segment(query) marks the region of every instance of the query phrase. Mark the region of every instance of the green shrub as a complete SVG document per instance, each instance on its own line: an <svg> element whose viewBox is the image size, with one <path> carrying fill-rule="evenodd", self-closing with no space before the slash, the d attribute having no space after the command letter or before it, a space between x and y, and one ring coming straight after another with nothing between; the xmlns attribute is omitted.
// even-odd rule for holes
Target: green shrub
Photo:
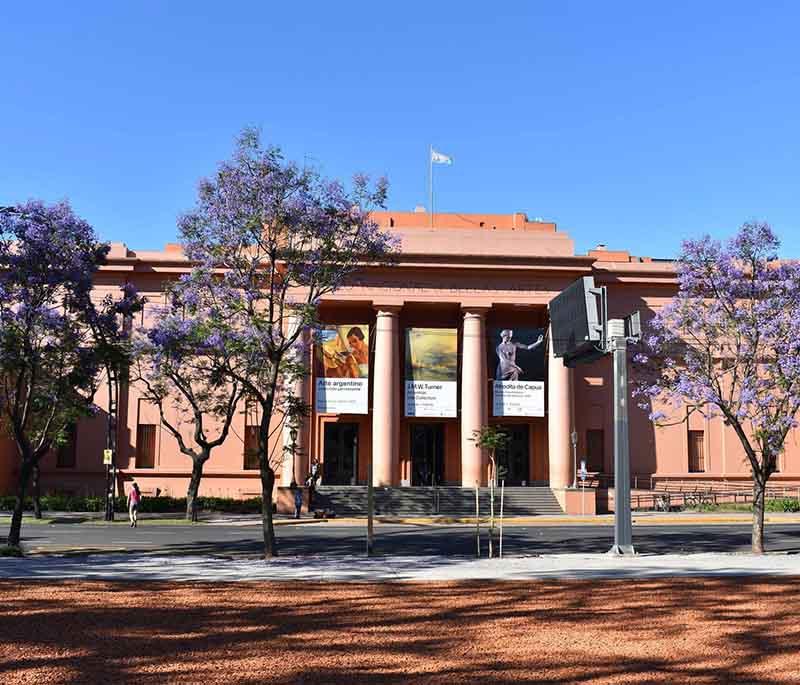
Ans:
<svg viewBox="0 0 800 685"><path fill-rule="evenodd" d="M105 510L105 499L101 496L83 496L54 493L41 496L40 501L42 510L52 512L101 512ZM197 502L200 511L212 511L224 513L259 513L261 509L261 498L239 499L214 497L199 497ZM149 497L145 495L142 499L139 508L140 513L167 513L186 512L186 497L177 498L164 496ZM0 511L10 512L15 507L16 499L13 495L0 496ZM122 512L127 511L127 498L116 496L114 505L116 511ZM33 511L33 502L31 497L26 497L23 508L27 511Z"/></svg>
<svg viewBox="0 0 800 685"><path fill-rule="evenodd" d="M795 498L780 498L778 499L770 499L765 502L765 511L783 513L793 513L800 512L800 502Z"/></svg>
<svg viewBox="0 0 800 685"><path fill-rule="evenodd" d="M9 545L0 546L0 557L22 557L23 555L21 548L17 546Z"/></svg>

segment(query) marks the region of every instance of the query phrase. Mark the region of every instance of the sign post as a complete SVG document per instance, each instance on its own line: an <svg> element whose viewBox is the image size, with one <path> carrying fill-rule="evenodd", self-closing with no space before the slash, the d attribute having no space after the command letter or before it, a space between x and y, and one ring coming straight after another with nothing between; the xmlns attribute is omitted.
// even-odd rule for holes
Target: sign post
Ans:
<svg viewBox="0 0 800 685"><path fill-rule="evenodd" d="M627 378L627 339L625 335L625 322L619 318L608 322L610 350L613 356L613 374L614 384L613 391L614 413L614 464L615 520L614 543L609 552L616 555L635 554L632 542L632 526L631 515L628 407L629 394Z"/></svg>
<svg viewBox="0 0 800 685"><path fill-rule="evenodd" d="M373 461L371 455L368 463L367 486L367 525L366 548L366 556L372 556L374 549L374 495L373 472Z"/></svg>
<svg viewBox="0 0 800 685"><path fill-rule="evenodd" d="M615 480L615 540L608 553L622 555L633 554L630 487L628 404L629 398L627 371L627 342L638 342L641 332L639 311L621 319L608 320L606 287L595 287L593 276L588 276L575 281L550 302L549 309L554 357L561 357L565 366L571 367L597 359L611 353L613 362L614 450ZM576 459L575 445L577 436L573 433L573 459Z"/></svg>
<svg viewBox="0 0 800 685"><path fill-rule="evenodd" d="M586 467L586 461L581 459L581 464L580 469L578 474L581 482L581 502L582 516L585 515L585 482L587 478L588 474Z"/></svg>
<svg viewBox="0 0 800 685"><path fill-rule="evenodd" d="M572 487L574 490L577 486L576 480L577 478L577 451L578 433L574 429L571 433L570 437L573 450L573 478Z"/></svg>

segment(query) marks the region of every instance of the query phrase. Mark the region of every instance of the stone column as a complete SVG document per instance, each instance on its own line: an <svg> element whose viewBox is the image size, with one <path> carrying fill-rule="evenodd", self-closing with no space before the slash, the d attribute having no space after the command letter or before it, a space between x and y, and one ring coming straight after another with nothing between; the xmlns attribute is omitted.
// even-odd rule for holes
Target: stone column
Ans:
<svg viewBox="0 0 800 685"><path fill-rule="evenodd" d="M547 380L548 406L547 410L548 428L549 483L551 488L558 489L569 487L573 483L572 470L572 460L570 436L572 429L571 415L572 411L571 370L563 364L562 358L553 357L552 344L552 331L551 329L548 345L548 359Z"/></svg>
<svg viewBox="0 0 800 685"><path fill-rule="evenodd" d="M485 340L485 316L486 308L464 308L463 314L462 366L461 379L461 447L462 487L474 487L476 481L483 486L487 481L487 458L484 450L480 449L471 439L474 432L487 424L487 374Z"/></svg>
<svg viewBox="0 0 800 685"><path fill-rule="evenodd" d="M400 421L399 368L399 306L381 306L377 308L375 328L375 356L373 368L373 407L372 411L373 423L372 437L373 485L378 486L394 485L399 469L399 427Z"/></svg>
<svg viewBox="0 0 800 685"><path fill-rule="evenodd" d="M302 485L310 470L309 459L310 435L310 417L302 417L297 420L297 435L295 443L294 470L292 470L291 431L287 421L284 425L283 432L283 438L284 452L281 473L281 485L290 486L293 478L297 484ZM310 338L308 330L304 330L300 335L292 352L303 364L310 373ZM310 375L306 374L292 383L292 393L307 405L310 401ZM290 315L287 320L288 335L296 330L300 322L298 317Z"/></svg>

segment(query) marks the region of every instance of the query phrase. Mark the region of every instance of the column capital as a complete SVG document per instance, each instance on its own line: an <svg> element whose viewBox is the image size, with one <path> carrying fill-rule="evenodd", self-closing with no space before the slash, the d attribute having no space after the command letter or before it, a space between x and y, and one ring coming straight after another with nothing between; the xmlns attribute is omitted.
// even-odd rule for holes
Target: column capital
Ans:
<svg viewBox="0 0 800 685"><path fill-rule="evenodd" d="M464 318L471 317L475 317L484 318L491 309L491 306L475 305L467 305L461 304L461 311L464 317Z"/></svg>
<svg viewBox="0 0 800 685"><path fill-rule="evenodd" d="M373 308L378 316L398 316L404 305L395 303L385 303L373 302Z"/></svg>

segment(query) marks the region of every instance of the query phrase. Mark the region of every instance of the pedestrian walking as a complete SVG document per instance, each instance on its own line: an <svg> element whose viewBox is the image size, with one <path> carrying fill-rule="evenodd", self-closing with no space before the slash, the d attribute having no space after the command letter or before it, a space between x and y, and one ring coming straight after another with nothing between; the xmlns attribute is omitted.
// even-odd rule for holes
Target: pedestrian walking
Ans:
<svg viewBox="0 0 800 685"><path fill-rule="evenodd" d="M131 527L137 527L138 521L138 510L142 495L137 483L133 482L131 489L128 496L128 504L130 524Z"/></svg>
<svg viewBox="0 0 800 685"><path fill-rule="evenodd" d="M303 492L301 487L295 487L294 495L295 513L294 519L299 519L301 513L303 502Z"/></svg>

